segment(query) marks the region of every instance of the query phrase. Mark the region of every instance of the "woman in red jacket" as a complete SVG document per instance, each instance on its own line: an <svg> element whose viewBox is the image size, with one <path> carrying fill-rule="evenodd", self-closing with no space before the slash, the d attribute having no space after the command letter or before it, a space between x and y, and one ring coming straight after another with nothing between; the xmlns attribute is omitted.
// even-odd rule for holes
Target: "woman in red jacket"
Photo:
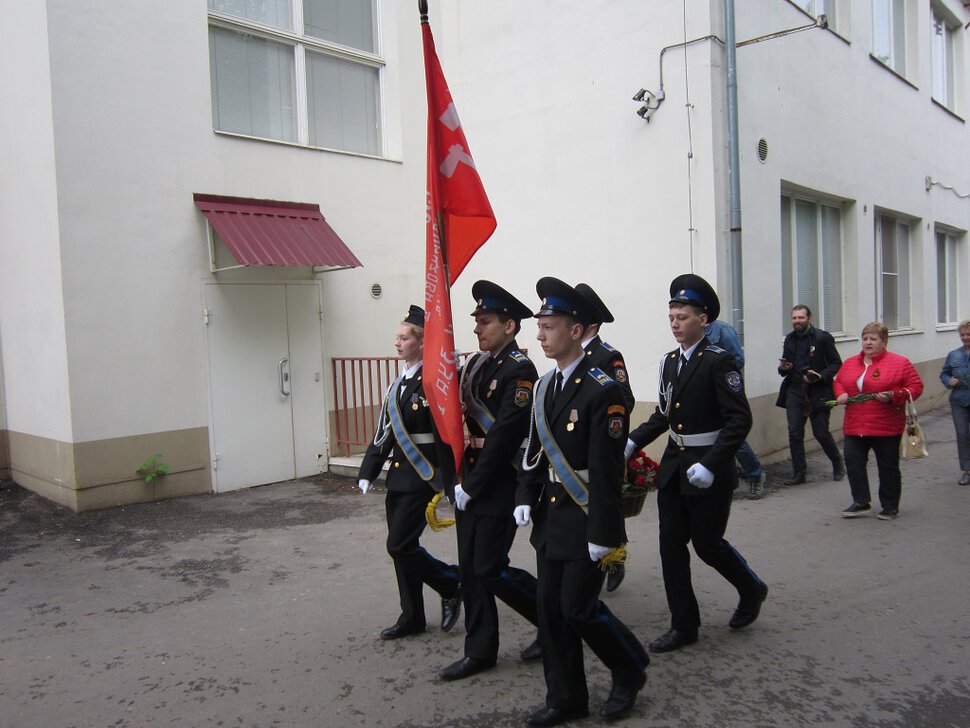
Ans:
<svg viewBox="0 0 970 728"><path fill-rule="evenodd" d="M912 363L905 357L887 351L888 328L880 322L871 322L862 329L862 352L845 360L834 380L833 386L838 404L847 406L844 421L844 456L853 502L841 515L847 518L865 516L870 510L870 490L867 472L869 450L875 454L879 479L879 498L882 509L878 516L882 521L898 518L901 489L901 476L899 466L899 446L905 426L905 404L909 395L915 400L922 394L923 384ZM850 398L862 394L872 397L862 401L849 402Z"/></svg>

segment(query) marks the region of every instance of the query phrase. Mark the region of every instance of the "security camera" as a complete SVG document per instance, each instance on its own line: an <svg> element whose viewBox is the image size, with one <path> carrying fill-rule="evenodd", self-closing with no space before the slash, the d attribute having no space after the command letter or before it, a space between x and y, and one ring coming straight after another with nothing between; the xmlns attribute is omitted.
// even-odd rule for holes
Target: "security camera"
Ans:
<svg viewBox="0 0 970 728"><path fill-rule="evenodd" d="M633 95L632 100L637 101L642 101L647 93L647 89L641 88Z"/></svg>
<svg viewBox="0 0 970 728"><path fill-rule="evenodd" d="M829 22L827 16L824 14L822 14L817 17L816 22L817 27L825 30L828 26Z"/></svg>
<svg viewBox="0 0 970 728"><path fill-rule="evenodd" d="M649 122L650 117L654 109L647 105L643 105L636 112L638 116L645 120Z"/></svg>

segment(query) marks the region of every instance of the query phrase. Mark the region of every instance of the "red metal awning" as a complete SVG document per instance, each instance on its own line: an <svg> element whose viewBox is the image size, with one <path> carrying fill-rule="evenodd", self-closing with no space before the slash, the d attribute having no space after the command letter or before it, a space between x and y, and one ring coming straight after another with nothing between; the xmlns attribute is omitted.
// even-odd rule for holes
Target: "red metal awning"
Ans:
<svg viewBox="0 0 970 728"><path fill-rule="evenodd" d="M346 268L351 267L363 267L361 263L325 220L318 205L202 194L194 194L194 202L240 265L247 266L313 266Z"/></svg>

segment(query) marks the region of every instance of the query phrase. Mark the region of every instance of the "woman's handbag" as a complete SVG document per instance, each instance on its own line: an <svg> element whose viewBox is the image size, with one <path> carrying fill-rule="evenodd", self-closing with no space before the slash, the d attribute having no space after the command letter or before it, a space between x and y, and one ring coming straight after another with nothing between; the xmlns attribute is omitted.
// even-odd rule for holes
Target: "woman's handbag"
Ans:
<svg viewBox="0 0 970 728"><path fill-rule="evenodd" d="M900 445L900 454L903 459L916 459L928 456L925 437L921 427L918 422L915 404L911 394L907 391L907 400L905 406L905 426Z"/></svg>

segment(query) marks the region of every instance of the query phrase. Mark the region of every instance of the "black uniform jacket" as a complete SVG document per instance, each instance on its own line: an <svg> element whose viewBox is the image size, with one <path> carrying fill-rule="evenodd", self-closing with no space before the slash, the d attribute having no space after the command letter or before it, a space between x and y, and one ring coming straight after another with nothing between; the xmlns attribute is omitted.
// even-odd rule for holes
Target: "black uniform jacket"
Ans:
<svg viewBox="0 0 970 728"><path fill-rule="evenodd" d="M635 399L629 379L629 374L622 353L603 341L600 337L596 336L586 345L585 350L593 365L603 371L615 381L622 389L624 403L627 409L627 414L631 415L635 403Z"/></svg>
<svg viewBox="0 0 970 728"><path fill-rule="evenodd" d="M811 403L811 412L827 409L824 402L835 398L832 383L842 364L842 360L835 346L834 338L826 331L810 326L806 334L809 346L808 367L821 375L821 380L813 384L806 384L801 381L802 372L794 370L786 372L779 368L778 373L785 378L782 383L776 405L785 409L788 390L793 386L803 386ZM782 358L791 362L795 362L795 343L797 334L793 331L785 337Z"/></svg>
<svg viewBox="0 0 970 728"><path fill-rule="evenodd" d="M450 448L441 441L435 428L428 402L425 398L421 378L421 368L403 387L404 391L399 401L405 429L411 434L430 433L434 435L434 442L416 446L434 467L435 475L431 482L424 481L410 463L391 431L381 446L376 446L372 440L366 451L357 478L373 481L380 473L382 466L390 455L392 460L386 479L387 490L398 491L418 491L430 486L438 490L446 490L451 487L454 479L454 463Z"/></svg>
<svg viewBox="0 0 970 728"><path fill-rule="evenodd" d="M471 384L473 392L494 417L494 422L487 434L470 415L465 418L471 438L485 438L484 448L467 447L463 456L462 488L472 499L467 508L468 512L494 516L511 516L514 507L517 478L516 460L528 431L534 384L537 377L536 367L519 349L514 340L480 368ZM481 353L471 356L466 366L466 371L471 371Z"/></svg>
<svg viewBox="0 0 970 728"><path fill-rule="evenodd" d="M682 495L731 491L737 487L737 476L734 462L736 451L745 440L753 421L744 391L742 375L733 358L722 349L710 345L705 336L678 377L680 348L665 355L660 382L660 405L652 416L629 435L639 449L661 436L667 439L658 475L658 488L679 487ZM669 429L683 436L721 430L712 446L682 447L669 437ZM714 482L710 488L698 488L687 481L687 470L696 463L700 463L714 473ZM668 384L672 384L671 400L667 403L663 394ZM662 408L669 405L666 415Z"/></svg>
<svg viewBox="0 0 970 728"><path fill-rule="evenodd" d="M584 357L556 399L554 409L549 413L550 431L573 470L588 470L588 515L570 496L560 482L550 482L547 459L542 452L534 423L527 457L530 465L536 462L536 468L521 474L516 500L519 505L533 505L533 526L531 542L538 551L545 547L545 557L560 560L589 559L588 543L617 548L626 541L621 495L621 484L624 468L623 455L626 439L628 417L620 387L601 371L592 368L588 355ZM546 395L552 396L552 385Z"/></svg>

